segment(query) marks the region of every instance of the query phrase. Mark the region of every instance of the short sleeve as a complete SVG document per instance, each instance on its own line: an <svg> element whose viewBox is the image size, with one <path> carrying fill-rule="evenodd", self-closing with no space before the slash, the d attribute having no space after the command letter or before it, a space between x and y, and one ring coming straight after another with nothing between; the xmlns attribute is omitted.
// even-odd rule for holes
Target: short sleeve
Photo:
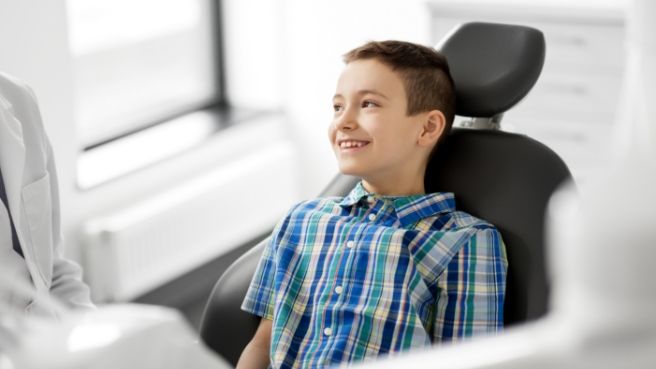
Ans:
<svg viewBox="0 0 656 369"><path fill-rule="evenodd" d="M241 307L242 310L266 319L272 320L274 311L276 297L275 276L278 265L276 256L279 244L289 223L290 215L294 209L292 209L288 215L276 225L269 240L266 244L262 255L252 279Z"/></svg>
<svg viewBox="0 0 656 369"><path fill-rule="evenodd" d="M273 319L273 313L275 301L274 286L275 274L276 266L272 242L272 237L266 245L248 289L244 300L241 307L242 310L269 320Z"/></svg>
<svg viewBox="0 0 656 369"><path fill-rule="evenodd" d="M438 280L439 294L437 299L433 335L434 342L456 341L465 338L480 335L493 334L503 329L503 309L505 294L507 267L507 259L504 244L498 231L493 227L478 230L470 240L454 257Z"/></svg>

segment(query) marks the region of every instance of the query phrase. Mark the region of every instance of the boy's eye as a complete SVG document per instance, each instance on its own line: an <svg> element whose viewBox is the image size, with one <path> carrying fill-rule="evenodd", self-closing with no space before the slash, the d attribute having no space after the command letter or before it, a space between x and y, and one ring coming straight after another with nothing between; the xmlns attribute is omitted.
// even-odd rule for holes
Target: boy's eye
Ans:
<svg viewBox="0 0 656 369"><path fill-rule="evenodd" d="M366 100L362 102L362 107L365 108L369 108L376 107L380 106L375 102L370 100Z"/></svg>
<svg viewBox="0 0 656 369"><path fill-rule="evenodd" d="M342 105L338 104L334 104L333 106L334 112L338 112L342 110L343 109Z"/></svg>

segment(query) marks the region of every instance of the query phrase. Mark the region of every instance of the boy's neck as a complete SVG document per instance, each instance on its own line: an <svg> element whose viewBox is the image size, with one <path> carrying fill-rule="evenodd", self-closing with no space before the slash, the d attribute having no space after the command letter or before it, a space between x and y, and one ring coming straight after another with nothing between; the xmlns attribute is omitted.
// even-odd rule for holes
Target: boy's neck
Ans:
<svg viewBox="0 0 656 369"><path fill-rule="evenodd" d="M425 190L423 180L421 176L420 180L411 182L405 181L374 181L366 179L362 179L362 183L367 192L385 196L406 196L420 194L425 194Z"/></svg>

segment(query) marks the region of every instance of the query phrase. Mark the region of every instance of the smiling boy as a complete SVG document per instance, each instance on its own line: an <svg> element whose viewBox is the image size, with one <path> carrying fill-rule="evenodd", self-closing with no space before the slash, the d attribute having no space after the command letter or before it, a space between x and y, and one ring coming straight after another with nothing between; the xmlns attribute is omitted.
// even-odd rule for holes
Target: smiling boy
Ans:
<svg viewBox="0 0 656 369"><path fill-rule="evenodd" d="M315 199L295 205L273 231L241 308L262 318L256 333L240 357L237 368L318 368L480 335L494 333L502 329L507 263L501 236L493 225L456 209L453 193L424 193L424 174L433 149L450 128L454 117L455 103L454 87L445 58L434 49L406 42L386 41L368 43L347 53L344 58L346 65L339 79L333 100L334 116L329 128L329 138L342 173L357 176L362 179L347 196Z"/></svg>

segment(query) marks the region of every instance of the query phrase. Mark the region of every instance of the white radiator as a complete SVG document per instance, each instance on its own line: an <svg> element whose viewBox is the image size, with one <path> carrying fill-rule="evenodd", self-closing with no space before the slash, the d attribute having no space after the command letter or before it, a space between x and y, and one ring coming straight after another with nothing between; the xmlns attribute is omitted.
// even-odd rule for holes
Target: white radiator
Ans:
<svg viewBox="0 0 656 369"><path fill-rule="evenodd" d="M169 281L236 247L275 224L296 198L296 182L294 150L288 143L274 144L238 161L225 165L164 193L154 195L119 211L87 222L84 227L84 244L85 272L96 302L127 301Z"/></svg>

